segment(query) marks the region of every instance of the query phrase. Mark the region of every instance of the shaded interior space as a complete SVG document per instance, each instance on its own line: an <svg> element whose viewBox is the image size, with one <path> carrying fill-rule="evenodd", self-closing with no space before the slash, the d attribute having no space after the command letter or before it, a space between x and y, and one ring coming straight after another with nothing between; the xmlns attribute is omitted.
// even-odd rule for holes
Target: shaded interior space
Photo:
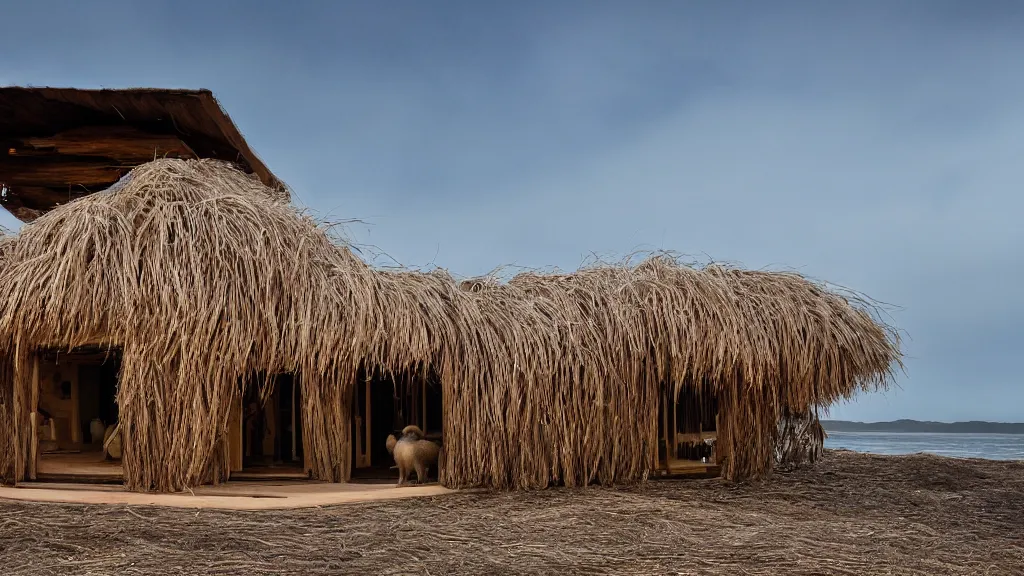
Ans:
<svg viewBox="0 0 1024 576"><path fill-rule="evenodd" d="M392 455L388 452L386 444L389 434L399 438L407 425L415 425L425 432L426 439L441 443L443 427L442 416L443 412L441 380L434 371L413 369L396 374L373 373L360 370L353 395L352 428L352 461L351 482L398 482L398 471ZM427 482L435 482L438 477L437 465L428 470Z"/></svg>
<svg viewBox="0 0 1024 576"><path fill-rule="evenodd" d="M663 473L689 475L717 474L719 470L715 448L718 426L718 400L709 383L705 382L699 389L687 384L681 387L677 398L673 402L671 386L663 390L659 416L659 459Z"/></svg>
<svg viewBox="0 0 1024 576"><path fill-rule="evenodd" d="M278 374L271 379L269 393L265 398L260 398L260 377L256 377L245 383L243 394L232 418L232 434L229 440L233 454L230 479L235 480L282 479L303 479L309 477L305 471L302 435L301 386L297 378L290 374Z"/></svg>
<svg viewBox="0 0 1024 576"><path fill-rule="evenodd" d="M121 350L95 346L77 348L70 351L44 350L38 354L38 380L37 473L37 479L46 480L120 483L122 479L120 436L115 434L118 418L116 398L121 364Z"/></svg>

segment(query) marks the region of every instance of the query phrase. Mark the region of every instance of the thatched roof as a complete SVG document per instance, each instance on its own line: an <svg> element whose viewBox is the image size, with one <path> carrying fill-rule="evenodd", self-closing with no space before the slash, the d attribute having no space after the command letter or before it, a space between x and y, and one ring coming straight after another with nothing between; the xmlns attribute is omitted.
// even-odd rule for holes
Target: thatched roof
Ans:
<svg viewBox="0 0 1024 576"><path fill-rule="evenodd" d="M887 385L900 359L898 335L875 317L866 301L845 298L795 274L752 272L713 265L699 270L660 254L636 266L595 265L571 274L520 274L507 283L486 279L458 282L445 272L382 271L369 267L316 223L270 193L257 181L217 162L164 160L142 165L118 189L93 195L56 209L24 228L9 245L0 278L9 294L0 304L0 333L21 367L31 347L105 342L125 347L119 402L125 441L125 478L129 487L172 489L193 485L223 471L223 433L239 377L256 372L298 372L304 385L304 442L316 478L345 480L350 466L348 403L360 366L387 371L429 367L439 374L443 386L445 448L441 480L448 486L542 487L554 479L572 485L639 480L656 464L658 402L664 388L676 393L685 386L718 397L722 413L719 448L727 478L763 475L771 466L779 416Z"/></svg>
<svg viewBox="0 0 1024 576"><path fill-rule="evenodd" d="M288 191L248 146L238 129L208 90L128 89L87 90L68 88L1 87L0 92L0 185L7 189L0 203L19 219L30 221L56 206L108 187L134 167L157 158L213 158L234 162L240 169L257 174L262 182L287 199Z"/></svg>

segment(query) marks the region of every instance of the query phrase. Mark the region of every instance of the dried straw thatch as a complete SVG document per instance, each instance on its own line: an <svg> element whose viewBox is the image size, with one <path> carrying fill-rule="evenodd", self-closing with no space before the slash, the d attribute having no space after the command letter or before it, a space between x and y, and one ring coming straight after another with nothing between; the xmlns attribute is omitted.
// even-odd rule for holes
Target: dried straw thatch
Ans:
<svg viewBox="0 0 1024 576"><path fill-rule="evenodd" d="M15 446L15 435L16 421L14 411L13 366L11 355L0 352L0 484L13 483L16 478L15 462L17 457ZM13 237L4 229L0 227L0 270L6 269L9 257L10 249L13 245Z"/></svg>
<svg viewBox="0 0 1024 576"><path fill-rule="evenodd" d="M361 366L386 372L430 368L442 378L444 446L440 480L448 486L543 487L554 481L575 485L635 481L656 466L658 398L666 385L675 395L686 385L714 391L722 408L719 452L725 477L739 479L762 475L771 468L779 418L786 410L802 411L887 384L901 358L897 333L871 316L865 302L841 297L795 274L752 272L717 266L695 269L662 254L635 266L592 266L571 274L520 274L507 283L486 279L458 283L445 272L382 271L369 267L313 221L265 190L257 180L216 161L161 160L137 167L121 187L78 200L42 216L5 245L2 278L9 296L0 306L0 331L13 362L8 394L16 405L26 393L28 357L33 348L101 343L124 347L119 401L126 485L134 489L175 490L223 477L226 470L225 436L229 406L238 396L240 379L253 374L297 373L303 384L303 441L314 477L334 481L347 480L350 468L349 425L352 390ZM0 445L0 467L20 475L20 460Z"/></svg>
<svg viewBox="0 0 1024 576"><path fill-rule="evenodd" d="M817 462L822 456L824 452L824 441L827 435L816 412L809 410L802 413L784 413L778 425L779 433L776 443L775 461L777 465L784 469L791 470L809 464Z"/></svg>

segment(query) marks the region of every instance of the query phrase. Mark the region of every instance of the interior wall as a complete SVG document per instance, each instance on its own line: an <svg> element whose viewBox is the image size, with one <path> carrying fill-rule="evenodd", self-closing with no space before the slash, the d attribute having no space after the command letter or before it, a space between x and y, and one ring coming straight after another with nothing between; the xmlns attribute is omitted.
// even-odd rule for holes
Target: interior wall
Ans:
<svg viewBox="0 0 1024 576"><path fill-rule="evenodd" d="M58 358L57 362L41 361L39 369L39 409L49 414L56 426L58 448L64 449L72 448L76 443L81 442L81 429L75 408L79 398L78 393L79 380L78 376L79 362L71 358Z"/></svg>
<svg viewBox="0 0 1024 576"><path fill-rule="evenodd" d="M303 457L301 396L302 392L300 380L294 375L281 375L279 379L279 395L277 405L277 419L281 424L282 439L281 456L285 463L302 463ZM292 430L292 417L294 409L294 430ZM295 437L293 454L292 437L293 433Z"/></svg>
<svg viewBox="0 0 1024 576"><path fill-rule="evenodd" d="M265 401L261 402L260 393L260 378L254 377L245 382L242 403L242 430L241 441L244 467L271 463L278 464L290 464L294 462L302 462L303 448L302 437L302 393L299 379L290 374L278 374L273 377L272 387ZM295 454L292 453L292 414L293 386L295 390Z"/></svg>
<svg viewBox="0 0 1024 576"><path fill-rule="evenodd" d="M78 382L77 391L79 410L79 427L82 442L92 444L96 443L91 434L91 422L95 419L101 419L106 424L113 423L104 416L100 405L101 381L101 371L99 366L82 364L78 368Z"/></svg>

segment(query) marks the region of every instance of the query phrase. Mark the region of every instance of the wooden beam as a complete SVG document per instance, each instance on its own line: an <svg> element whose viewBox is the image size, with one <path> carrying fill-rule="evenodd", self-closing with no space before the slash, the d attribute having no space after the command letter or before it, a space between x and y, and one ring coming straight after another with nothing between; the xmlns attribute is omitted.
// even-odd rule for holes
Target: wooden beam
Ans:
<svg viewBox="0 0 1024 576"><path fill-rule="evenodd" d="M243 439L242 398L240 394L238 399L232 403L229 419L228 437L229 453L229 472L228 477L230 480L230 472L238 472L242 470L243 458L242 448L243 444Z"/></svg>
<svg viewBox="0 0 1024 576"><path fill-rule="evenodd" d="M48 363L56 363L61 359L73 356L75 360L81 363L89 363L98 362L102 363L108 360L121 358L122 354L120 349L106 344L91 344L73 348L69 350L65 347L54 347L41 349L40 353L42 361Z"/></svg>
<svg viewBox="0 0 1024 576"><path fill-rule="evenodd" d="M69 130L47 137L33 137L22 139L19 146L15 146L15 155L62 155L85 156L109 158L121 162L145 163L161 157L192 158L197 157L196 153L176 136L148 133L130 126L86 126Z"/></svg>
<svg viewBox="0 0 1024 576"><path fill-rule="evenodd" d="M665 445L665 452L666 462L674 457L671 453L670 447L669 434L670 434L668 422L668 411L669 407L667 390L663 390L662 397L662 409L663 431L664 433L663 438Z"/></svg>
<svg viewBox="0 0 1024 576"><path fill-rule="evenodd" d="M677 433L675 434L677 445L685 443L694 444L700 443L706 440L717 440L717 432L701 432L699 433Z"/></svg>
<svg viewBox="0 0 1024 576"><path fill-rule="evenodd" d="M672 458L678 458L679 451L678 432L678 403L674 398L671 402L672 410L672 421L673 425L672 429L672 433L670 437L672 440Z"/></svg>
<svg viewBox="0 0 1024 576"><path fill-rule="evenodd" d="M300 416L303 420L303 446L304 450L303 457L303 469L306 474L310 476L312 475L311 455L309 450L305 446L304 440L307 435L306 429L310 419L304 417L309 412L304 408L309 401L306 394L301 394L300 398L303 406ZM301 386L301 376L296 375L295 379L300 381Z"/></svg>
<svg viewBox="0 0 1024 576"><path fill-rule="evenodd" d="M362 417L358 414L354 416L355 446L355 468L363 468L365 458L363 444Z"/></svg>
<svg viewBox="0 0 1024 576"><path fill-rule="evenodd" d="M274 389L271 393L260 405L260 409L265 423L263 436L259 441L261 448L262 457L266 457L269 451L272 458L276 436L278 431L277 398L276 384Z"/></svg>
<svg viewBox="0 0 1024 576"><path fill-rule="evenodd" d="M118 180L134 166L109 161L89 160L47 160L0 156L0 180L14 192L20 187L84 187L86 191L94 192L107 188Z"/></svg>
<svg viewBox="0 0 1024 576"><path fill-rule="evenodd" d="M367 447L365 460L367 468L372 465L372 451L369 446L372 433L371 422L372 413L371 410L371 380L366 378L365 385L365 413L366 417L365 426L365 438Z"/></svg>
<svg viewBox="0 0 1024 576"><path fill-rule="evenodd" d="M291 395L291 455L292 455L291 459L293 462L298 460L297 451L298 437L297 433L296 416L297 409L296 405L297 393L297 378L293 376L292 378Z"/></svg>
<svg viewBox="0 0 1024 576"><path fill-rule="evenodd" d="M711 455L711 461L717 463L718 461L718 449L717 436L720 429L719 427L720 425L719 415L720 414L716 413L715 418L715 441L712 446Z"/></svg>
<svg viewBox="0 0 1024 576"><path fill-rule="evenodd" d="M118 355L112 354L108 355L103 353L90 353L64 352L55 354L47 354L42 359L43 362L52 363L61 362L65 362L72 361L77 364L94 364L101 365L118 359Z"/></svg>
<svg viewBox="0 0 1024 576"><path fill-rule="evenodd" d="M73 444L80 444L82 441L80 406L81 401L80 396L80 369L75 375L72 385L72 389L71 393L72 399L72 412L70 421L71 431L70 438Z"/></svg>

